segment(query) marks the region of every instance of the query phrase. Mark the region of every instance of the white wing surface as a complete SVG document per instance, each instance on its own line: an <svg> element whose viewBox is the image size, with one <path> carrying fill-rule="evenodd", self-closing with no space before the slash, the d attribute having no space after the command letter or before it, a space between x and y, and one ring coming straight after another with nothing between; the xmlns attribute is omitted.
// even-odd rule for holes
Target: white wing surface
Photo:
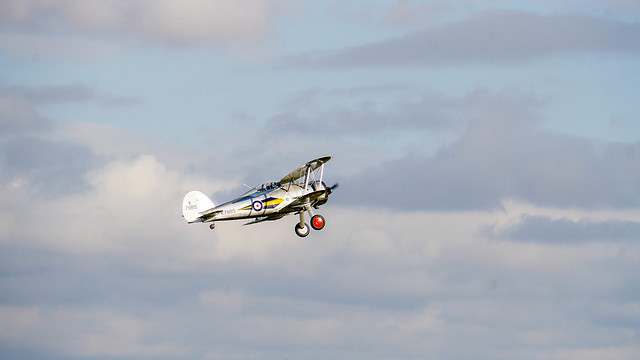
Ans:
<svg viewBox="0 0 640 360"><path fill-rule="evenodd" d="M324 163L328 162L331 158L331 156L326 156L319 158L315 159L297 168L287 175L280 180L280 184L285 184L296 180L300 178L305 176L308 168L310 167L312 171L313 171L320 167Z"/></svg>

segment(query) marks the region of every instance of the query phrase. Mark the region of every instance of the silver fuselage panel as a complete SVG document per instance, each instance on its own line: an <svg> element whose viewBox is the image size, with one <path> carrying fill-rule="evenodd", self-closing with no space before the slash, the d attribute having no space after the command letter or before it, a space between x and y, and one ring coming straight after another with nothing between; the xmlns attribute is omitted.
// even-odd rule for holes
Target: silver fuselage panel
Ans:
<svg viewBox="0 0 640 360"><path fill-rule="evenodd" d="M283 215L300 211L306 205L314 205L308 203L292 206L288 206L302 197L315 191L325 189L324 185L320 182L314 182L305 189L304 184L295 183L291 183L281 186L277 183L266 184L259 188L252 189L234 200L224 203L208 211L214 214L205 220L205 222L252 218ZM327 195L322 195L314 200L314 202L326 200Z"/></svg>

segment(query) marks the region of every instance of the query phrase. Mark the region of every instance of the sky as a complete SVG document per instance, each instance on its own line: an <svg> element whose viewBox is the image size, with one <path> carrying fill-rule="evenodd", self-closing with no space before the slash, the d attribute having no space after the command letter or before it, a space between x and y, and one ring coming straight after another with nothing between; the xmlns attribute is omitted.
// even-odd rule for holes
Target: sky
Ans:
<svg viewBox="0 0 640 360"><path fill-rule="evenodd" d="M86 0L1 0L0 5L0 359L438 359L627 360L640 358L640 5L634 0L501 1L339 0ZM324 155L334 156L325 169L325 181L341 184L321 210L328 226L303 239L294 235L295 216L247 227L242 221L218 223L213 232L204 224L188 224L180 217L182 196L198 189L220 204L245 191L245 186L275 181L305 162Z"/></svg>

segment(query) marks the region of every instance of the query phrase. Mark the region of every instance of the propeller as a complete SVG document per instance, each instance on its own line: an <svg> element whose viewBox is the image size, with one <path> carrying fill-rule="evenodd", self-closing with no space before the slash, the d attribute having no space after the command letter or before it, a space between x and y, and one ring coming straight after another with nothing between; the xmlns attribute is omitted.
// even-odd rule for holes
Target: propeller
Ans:
<svg viewBox="0 0 640 360"><path fill-rule="evenodd" d="M327 191L327 193L328 195L332 193L334 189L338 188L339 187L339 183L336 183L330 187L327 187L326 184L324 184Z"/></svg>
<svg viewBox="0 0 640 360"><path fill-rule="evenodd" d="M314 208L318 209L319 207L320 206L327 202L328 198L328 197L333 191L335 189L339 187L339 183L336 183L330 187L328 187L326 183L323 180L322 184L326 192L326 196L322 199L316 202L314 206Z"/></svg>

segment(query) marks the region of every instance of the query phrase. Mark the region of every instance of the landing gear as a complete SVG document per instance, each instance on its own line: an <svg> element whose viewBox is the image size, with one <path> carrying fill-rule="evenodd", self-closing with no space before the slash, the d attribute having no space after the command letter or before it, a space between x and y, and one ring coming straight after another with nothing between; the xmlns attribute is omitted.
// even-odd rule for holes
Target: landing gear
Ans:
<svg viewBox="0 0 640 360"><path fill-rule="evenodd" d="M211 223L209 227L210 227L211 230L215 229L215 223Z"/></svg>
<svg viewBox="0 0 640 360"><path fill-rule="evenodd" d="M306 237L310 232L310 227L305 223L304 222L302 226L298 223L297 225L296 223L295 230L296 234L301 237Z"/></svg>
<svg viewBox="0 0 640 360"><path fill-rule="evenodd" d="M325 218L321 215L318 214L311 217L311 222L310 220L311 227L315 230L322 230L324 227L326 223Z"/></svg>
<svg viewBox="0 0 640 360"><path fill-rule="evenodd" d="M304 210L299 212L300 220L298 224L296 224L295 229L296 234L301 237L305 237L310 234L310 229L309 225L305 221L305 212L308 212L311 217L311 227L315 230L322 230L326 223L325 218L321 215L317 214L315 215L313 214L311 206L307 205Z"/></svg>

